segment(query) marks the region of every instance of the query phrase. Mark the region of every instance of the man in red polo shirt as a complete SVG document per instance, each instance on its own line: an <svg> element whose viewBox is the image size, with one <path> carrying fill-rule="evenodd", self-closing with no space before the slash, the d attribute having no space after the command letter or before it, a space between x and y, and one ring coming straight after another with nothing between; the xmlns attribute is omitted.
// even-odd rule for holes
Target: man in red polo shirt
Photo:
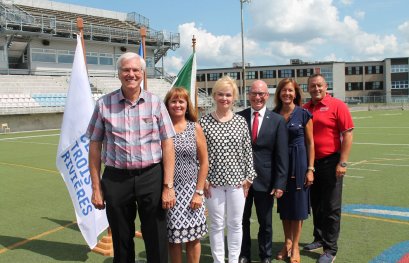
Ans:
<svg viewBox="0 0 409 263"><path fill-rule="evenodd" d="M347 163L352 144L354 126L350 112L346 104L340 100L333 97L327 93L328 86L324 78L321 74L314 74L308 78L308 91L311 96L311 100L303 106L313 114L313 133L315 149L315 170L314 183L311 187L311 202L313 214L314 233L314 241L304 247L304 250L310 251L318 249L322 247L324 252L316 262L321 263L334 262L338 248L337 244L340 228L343 178L347 169Z"/></svg>

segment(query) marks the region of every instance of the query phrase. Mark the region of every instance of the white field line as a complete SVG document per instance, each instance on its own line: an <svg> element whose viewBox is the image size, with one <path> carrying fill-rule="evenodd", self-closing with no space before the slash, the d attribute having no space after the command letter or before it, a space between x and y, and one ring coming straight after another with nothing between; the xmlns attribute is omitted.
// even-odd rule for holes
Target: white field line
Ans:
<svg viewBox="0 0 409 263"><path fill-rule="evenodd" d="M353 117L354 120L363 119L374 118L371 116L364 116L360 117Z"/></svg>
<svg viewBox="0 0 409 263"><path fill-rule="evenodd" d="M362 179L366 177L362 176L351 176L346 174L345 177L352 178Z"/></svg>
<svg viewBox="0 0 409 263"><path fill-rule="evenodd" d="M408 165L402 164L384 164L376 163L368 162L364 164L367 165L372 165L387 166L402 167L409 167L409 163Z"/></svg>
<svg viewBox="0 0 409 263"><path fill-rule="evenodd" d="M402 115L402 113L384 113L386 114L381 114L379 115L386 116L391 116Z"/></svg>
<svg viewBox="0 0 409 263"><path fill-rule="evenodd" d="M381 127L383 126L378 127L370 126L372 127L363 126L359 126L354 128L357 129L365 128L372 129L396 129L400 128L405 129L409 129L409 127L402 127L404 126L398 127L389 127L391 126L387 127L389 126Z"/></svg>
<svg viewBox="0 0 409 263"><path fill-rule="evenodd" d="M58 136L61 134L57 133L59 134L55 134L41 135L26 136L18 137L2 138L0 140L1 141L15 140L31 138L36 138L47 137Z"/></svg>
<svg viewBox="0 0 409 263"><path fill-rule="evenodd" d="M19 141L13 141L9 140L11 141L6 141L3 143L14 143L27 144L31 144L46 145L50 145L54 146L59 144L47 143L35 142Z"/></svg>
<svg viewBox="0 0 409 263"><path fill-rule="evenodd" d="M366 135L374 135L391 136L406 136L409 134L405 133L403 134L397 133L392 133L378 132L380 133L372 132L364 132L354 131L354 136L355 134Z"/></svg>
<svg viewBox="0 0 409 263"><path fill-rule="evenodd" d="M385 155L396 156L409 157L409 153L407 154L399 154L387 153L383 154Z"/></svg>
<svg viewBox="0 0 409 263"><path fill-rule="evenodd" d="M379 143L365 143L357 142L353 142L353 144L360 145L369 145L384 146L409 146L409 144L395 144Z"/></svg>
<svg viewBox="0 0 409 263"><path fill-rule="evenodd" d="M379 170L371 169L359 168L351 167L347 169L349 170L353 170L364 171L379 172L381 171Z"/></svg>
<svg viewBox="0 0 409 263"><path fill-rule="evenodd" d="M10 134L14 134L27 133L37 132L52 131L58 131L61 129L41 129L43 130L38 130L22 131L14 131L10 132Z"/></svg>

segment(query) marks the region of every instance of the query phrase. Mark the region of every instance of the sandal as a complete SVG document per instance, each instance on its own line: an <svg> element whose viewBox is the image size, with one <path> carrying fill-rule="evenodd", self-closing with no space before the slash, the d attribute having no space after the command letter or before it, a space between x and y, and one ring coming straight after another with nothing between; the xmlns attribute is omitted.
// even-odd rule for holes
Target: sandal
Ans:
<svg viewBox="0 0 409 263"><path fill-rule="evenodd" d="M285 260L287 258L291 257L291 252L292 248L290 244L290 246L284 245L281 250L277 253L276 258L278 260Z"/></svg>
<svg viewBox="0 0 409 263"><path fill-rule="evenodd" d="M298 250L296 249L295 248L291 255L290 262L293 263L300 263L301 261L300 256L300 252L298 248Z"/></svg>

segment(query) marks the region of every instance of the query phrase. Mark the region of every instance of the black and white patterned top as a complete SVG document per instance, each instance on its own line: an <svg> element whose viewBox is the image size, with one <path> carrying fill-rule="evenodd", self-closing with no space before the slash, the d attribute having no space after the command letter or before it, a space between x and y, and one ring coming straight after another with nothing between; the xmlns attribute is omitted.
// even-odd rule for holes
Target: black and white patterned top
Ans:
<svg viewBox="0 0 409 263"><path fill-rule="evenodd" d="M199 122L203 129L206 138L209 158L209 171L208 180L212 185L221 186L229 185L232 186L237 186L241 185L242 181L247 178L252 181L256 176L253 163L253 157L250 136L247 123L243 117L233 113L233 117L230 121L224 122L218 122L210 113L201 118Z"/></svg>

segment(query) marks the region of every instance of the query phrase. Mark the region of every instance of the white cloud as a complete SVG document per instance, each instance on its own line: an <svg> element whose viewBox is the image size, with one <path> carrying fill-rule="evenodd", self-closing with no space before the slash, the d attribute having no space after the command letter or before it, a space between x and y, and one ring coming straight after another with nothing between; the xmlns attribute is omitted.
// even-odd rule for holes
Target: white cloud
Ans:
<svg viewBox="0 0 409 263"><path fill-rule="evenodd" d="M337 58L336 54L334 53L332 53L324 57L324 60L327 61L341 61L342 59Z"/></svg>
<svg viewBox="0 0 409 263"><path fill-rule="evenodd" d="M407 21L398 26L398 28L401 32L406 33L408 33L409 35L409 21Z"/></svg>
<svg viewBox="0 0 409 263"><path fill-rule="evenodd" d="M247 9L252 20L248 21L248 31L245 35L245 60L253 65L264 65L287 64L291 58L299 58L305 61L345 61L368 60L380 60L386 57L399 56L407 56L409 52L409 43L403 41L394 34L378 34L367 32L360 27L359 21L365 17L365 11L360 11L353 14L346 14L340 17L339 12L332 0L258 0L252 2ZM172 57L165 57L166 66L170 72L177 73L180 69L192 51L192 36L195 35L197 42L196 48L197 54L198 68L231 67L233 62L241 62L241 37L239 32L234 35L223 34L218 36L193 22L180 25L178 29L181 39L181 47L172 53ZM409 20L399 26L398 30L405 36L409 36ZM343 1L345 5L353 1Z"/></svg>
<svg viewBox="0 0 409 263"><path fill-rule="evenodd" d="M319 37L323 35L332 35L340 25L337 9L332 5L330 0L279 0L275 1L267 0L259 0L251 3L250 10L254 21L250 36L261 41L287 40L301 43L313 38Z"/></svg>
<svg viewBox="0 0 409 263"><path fill-rule="evenodd" d="M357 10L359 11L355 11L355 15L354 13L355 18L359 19L361 20L365 18L365 14L367 14L363 11Z"/></svg>
<svg viewBox="0 0 409 263"><path fill-rule="evenodd" d="M409 40L409 21L407 21L398 26L398 31L399 29L400 33L402 33L403 38L405 38L408 42ZM402 50L407 51L407 48L405 48L405 49ZM406 47L409 45L409 43L407 43Z"/></svg>
<svg viewBox="0 0 409 263"><path fill-rule="evenodd" d="M352 4L353 0L341 0L340 2L345 5L347 5L347 6Z"/></svg>

